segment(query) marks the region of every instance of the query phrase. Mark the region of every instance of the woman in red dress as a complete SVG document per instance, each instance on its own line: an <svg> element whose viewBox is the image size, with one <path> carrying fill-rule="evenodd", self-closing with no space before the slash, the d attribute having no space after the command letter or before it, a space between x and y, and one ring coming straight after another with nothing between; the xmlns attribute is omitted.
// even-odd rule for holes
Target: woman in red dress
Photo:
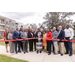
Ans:
<svg viewBox="0 0 75 75"><path fill-rule="evenodd" d="M47 38L47 42L48 54L49 56L51 53L51 40L48 39L52 39L52 34L48 28Z"/></svg>
<svg viewBox="0 0 75 75"><path fill-rule="evenodd" d="M4 33L3 34L4 40L8 40L8 28L6 28ZM6 52L8 52L8 48L6 47L8 47L8 43L10 42L5 42Z"/></svg>

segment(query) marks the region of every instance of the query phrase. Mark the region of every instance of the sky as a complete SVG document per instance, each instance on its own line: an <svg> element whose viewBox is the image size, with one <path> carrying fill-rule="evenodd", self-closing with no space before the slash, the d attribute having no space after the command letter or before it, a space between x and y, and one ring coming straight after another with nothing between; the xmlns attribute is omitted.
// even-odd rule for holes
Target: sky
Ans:
<svg viewBox="0 0 75 75"><path fill-rule="evenodd" d="M38 25L40 23L44 22L43 16L44 17L46 13L47 12L0 12L0 16L1 15L8 18L13 19L24 24L30 23L34 23ZM74 15L70 18L74 20L72 21L75 21L75 15Z"/></svg>
<svg viewBox="0 0 75 75"><path fill-rule="evenodd" d="M34 23L38 24L43 22L44 21L43 17L45 16L46 12L0 12L0 16L1 15L5 17L9 17L7 18L13 19L24 24L30 23Z"/></svg>

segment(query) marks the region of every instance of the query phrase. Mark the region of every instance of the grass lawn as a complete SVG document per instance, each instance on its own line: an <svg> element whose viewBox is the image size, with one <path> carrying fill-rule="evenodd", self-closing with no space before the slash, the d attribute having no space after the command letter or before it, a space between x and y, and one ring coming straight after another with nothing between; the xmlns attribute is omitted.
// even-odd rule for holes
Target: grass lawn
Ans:
<svg viewBox="0 0 75 75"><path fill-rule="evenodd" d="M18 59L10 57L4 55L0 55L0 62L29 62L27 61Z"/></svg>

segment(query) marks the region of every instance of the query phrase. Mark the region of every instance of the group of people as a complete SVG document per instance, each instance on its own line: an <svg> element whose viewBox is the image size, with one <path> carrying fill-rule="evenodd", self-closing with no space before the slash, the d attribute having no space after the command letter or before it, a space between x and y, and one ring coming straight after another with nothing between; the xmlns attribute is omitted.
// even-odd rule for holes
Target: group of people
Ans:
<svg viewBox="0 0 75 75"><path fill-rule="evenodd" d="M27 52L28 54L28 45L29 47L29 51L32 52L33 52L33 46L34 44L34 48L37 53L38 53L38 51L36 47L36 43L38 42L38 38L40 34L40 38L42 43L42 51L41 49L40 53L43 51L48 53L49 56L51 53L51 47L53 50L54 55L58 55L56 54L60 53L62 57L64 55L64 45L66 49L66 53L65 54L69 54L69 56L72 56L73 52L72 54L72 42L69 41L72 40L74 36L74 32L72 28L71 29L70 25L66 25L66 27L63 31L62 26L56 27L58 28L54 27L52 27L54 28L50 30L50 29L43 30L40 28L36 29L35 27L35 31L32 31L32 29L22 29L21 27L19 31L17 27L15 31L8 31L8 28L6 28L4 33L3 34L4 40L8 40L9 38L9 40L14 39L17 41L13 41L5 42L6 46L6 51L8 52L7 44L9 43L10 48L10 52L13 53L14 53L15 50L16 54L19 52L20 54L23 50L24 54ZM17 39L23 39L25 40L20 41ZM69 40L67 41L62 41L63 39L65 40ZM50 40L52 39L58 39L56 40ZM27 38L33 38L31 39L26 39ZM59 48L59 52L58 50Z"/></svg>

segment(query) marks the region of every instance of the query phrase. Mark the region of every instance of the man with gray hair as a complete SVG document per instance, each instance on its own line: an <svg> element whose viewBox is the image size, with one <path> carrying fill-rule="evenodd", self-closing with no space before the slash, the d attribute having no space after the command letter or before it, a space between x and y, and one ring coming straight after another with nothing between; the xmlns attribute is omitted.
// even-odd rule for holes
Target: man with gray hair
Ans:
<svg viewBox="0 0 75 75"><path fill-rule="evenodd" d="M53 33L52 31L53 38L51 39L57 39L58 38L58 34L60 34L56 31L56 27L53 27ZM55 56L58 52L58 41L53 41L54 49L55 53L54 51Z"/></svg>
<svg viewBox="0 0 75 75"><path fill-rule="evenodd" d="M25 55L26 51L28 54L27 47L27 40L23 40L22 42L23 46L23 51ZM22 31L20 36L21 38L22 39L26 39L27 37L27 33L25 28L23 32Z"/></svg>
<svg viewBox="0 0 75 75"><path fill-rule="evenodd" d="M61 40L65 38L65 33L63 29L62 31L62 26L59 26L59 33L58 37L59 41L58 39L59 43L58 46L59 44L59 48L61 55L62 57L64 53L64 42Z"/></svg>

